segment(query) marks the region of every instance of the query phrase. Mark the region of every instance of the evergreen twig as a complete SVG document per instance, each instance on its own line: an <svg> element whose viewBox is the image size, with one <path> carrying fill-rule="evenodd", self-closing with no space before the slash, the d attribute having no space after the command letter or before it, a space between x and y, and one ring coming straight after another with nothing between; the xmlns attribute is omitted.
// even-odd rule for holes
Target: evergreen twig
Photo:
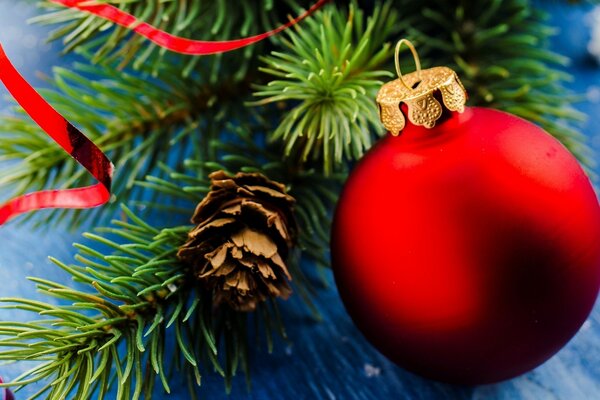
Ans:
<svg viewBox="0 0 600 400"><path fill-rule="evenodd" d="M237 81L225 79L214 85L199 78L200 71L187 78L180 77L177 65L169 66L159 81L146 74L132 74L106 66L92 66L76 62L71 70L56 67L51 81L55 89L41 91L46 99L73 122L106 152L116 165L116 173L113 190L119 199L135 198L142 193L134 187L134 180L154 171L157 162L169 162L176 168L184 154L196 154L199 158L208 156L205 143L219 135L225 123L252 118L254 110L239 106L249 87L248 80ZM76 187L91 184L91 176L55 144L27 115L21 111L15 116L0 117L0 160L4 168L0 183L0 187L11 187L13 195L56 187ZM95 214L100 210L84 211L57 210L52 212L51 219L80 213ZM103 215L111 215L104 208ZM143 94L138 93L143 87Z"/></svg>
<svg viewBox="0 0 600 400"><path fill-rule="evenodd" d="M176 258L177 249L186 241L190 227L184 226L160 230L141 220L126 208L122 208L127 220L113 221L114 227L100 230L100 234L85 234L94 244L90 246L78 244L77 265L67 265L57 260L51 260L87 288L75 289L46 279L30 278L43 294L63 300L69 305L59 305L20 298L5 298L3 308L11 308L39 314L40 319L28 322L0 321L0 346L8 349L0 352L0 360L35 362L35 366L9 383L0 384L0 387L14 387L16 392L28 384L41 381L46 385L30 399L42 397L51 400L102 398L130 399L151 398L156 379L167 393L170 389L167 373L173 362L200 387L201 369L212 368L224 377L229 391L232 378L240 367L248 375L249 347L246 325L255 317L266 328L269 344L272 336L270 330L284 332L277 314L277 306L274 302L261 304L252 316L225 308L214 310L211 296L196 283L195 273ZM295 277L301 273L293 265L289 272ZM168 336L174 336L174 344L167 340ZM295 286L303 285L301 279Z"/></svg>
<svg viewBox="0 0 600 400"><path fill-rule="evenodd" d="M309 160L322 160L324 173L330 173L345 160L358 159L371 145L374 139L374 133L383 134L373 99L381 85L380 78L392 76L382 67L391 55L388 41L398 28L398 14L389 2L377 6L368 18L353 0L347 12L341 12L333 5L318 13L304 24L287 33L288 38L282 41L286 52L274 52L263 60L266 65L261 70L275 78L267 85L256 86L255 96L265 98L252 104L257 105L285 102L289 107L272 136L272 140L285 140L285 154L302 162Z"/></svg>

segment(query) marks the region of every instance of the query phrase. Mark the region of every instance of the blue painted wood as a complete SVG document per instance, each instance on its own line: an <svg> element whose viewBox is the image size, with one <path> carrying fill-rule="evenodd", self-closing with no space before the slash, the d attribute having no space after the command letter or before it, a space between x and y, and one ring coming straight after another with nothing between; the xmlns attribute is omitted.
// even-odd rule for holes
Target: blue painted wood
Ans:
<svg viewBox="0 0 600 400"><path fill-rule="evenodd" d="M317 300L323 315L323 322L316 322L309 317L304 306L296 299L291 299L282 306L290 342L278 341L272 356L263 348L254 349L252 357L253 373L253 389L249 394L242 378L235 381L231 399L357 399L496 399L500 400L535 399L600 399L600 303L575 338L560 352L547 363L522 377L498 384L475 387L458 387L429 381L415 376L391 364L365 341L347 316L333 286L319 290ZM29 227L9 226L0 228L0 274L4 283L0 288L0 296L22 296L40 299L32 284L25 280L26 276L41 276L69 283L68 277L49 263L46 257L50 255L69 262L74 252L69 243L80 240L79 232L49 230L40 232ZM600 149L600 133L597 120L600 110L600 68L586 54L587 28L582 22L587 9L562 5L558 2L541 3L552 12L554 22L563 29L553 44L558 51L573 58L573 65L569 69L576 76L571 88L587 95L589 100L576 106L591 117L584 127L596 150ZM50 72L51 66L65 61L57 56L58 46L43 45L44 28L25 26L25 20L36 12L26 1L0 0L0 40L28 78L39 84L35 71ZM204 374L202 392L205 398L216 399L225 398L222 379L207 370ZM0 366L0 375L10 379L31 366L21 364ZM173 394L169 396L159 393L157 398L188 399L184 383L175 381ZM23 318L22 314L0 310L0 321ZM34 392L33 387L20 392L17 398L25 398ZM0 101L0 112L6 112L7 103ZM43 219L45 214L41 213L36 217Z"/></svg>

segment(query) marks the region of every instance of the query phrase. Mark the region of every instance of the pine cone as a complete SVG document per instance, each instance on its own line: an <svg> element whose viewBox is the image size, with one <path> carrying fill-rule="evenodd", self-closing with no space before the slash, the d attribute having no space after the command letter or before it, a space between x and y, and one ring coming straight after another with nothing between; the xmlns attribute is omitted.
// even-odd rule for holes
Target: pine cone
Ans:
<svg viewBox="0 0 600 400"><path fill-rule="evenodd" d="M215 305L226 303L237 311L253 311L258 303L272 297L288 298L291 292L288 282L291 278L284 261L296 240L296 226L293 214L294 198L286 194L284 185L272 181L259 173L239 173L232 177L221 171L210 174L211 190L197 207L192 222L198 225L189 233L189 239L179 250L178 257L196 269L199 280L212 290Z"/></svg>

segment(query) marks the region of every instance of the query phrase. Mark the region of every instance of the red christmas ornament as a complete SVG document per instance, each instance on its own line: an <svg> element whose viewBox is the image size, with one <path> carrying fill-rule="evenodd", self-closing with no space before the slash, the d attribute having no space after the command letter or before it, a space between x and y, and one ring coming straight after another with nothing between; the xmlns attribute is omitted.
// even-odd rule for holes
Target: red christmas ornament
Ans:
<svg viewBox="0 0 600 400"><path fill-rule="evenodd" d="M432 379L463 384L481 384L504 380L521 374L545 362L568 342L589 315L600 288L600 208L592 186L576 160L560 142L535 125L510 114L483 108L466 108L463 113L442 112L439 99L451 110L460 110L460 84L452 71L441 78L438 68L414 73L384 86L378 99L384 124L394 132L405 121L396 101L400 98L412 124L408 124L399 136L388 136L376 144L352 172L338 204L332 231L332 261L336 282L348 312L369 341L394 362L409 370ZM433 130L415 124L433 125L441 117Z"/></svg>

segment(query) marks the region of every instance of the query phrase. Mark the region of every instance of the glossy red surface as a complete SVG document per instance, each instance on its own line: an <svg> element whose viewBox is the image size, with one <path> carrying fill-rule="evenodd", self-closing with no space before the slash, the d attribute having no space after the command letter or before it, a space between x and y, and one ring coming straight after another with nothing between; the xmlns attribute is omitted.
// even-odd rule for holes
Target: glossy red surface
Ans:
<svg viewBox="0 0 600 400"><path fill-rule="evenodd" d="M351 174L337 208L332 235L332 260L336 282L347 310L361 331L385 355L407 369L430 378L456 383L477 384L508 379L532 369L552 356L574 335L592 309L600 284L600 208L591 184L574 157L555 139L536 126L512 115L484 108L470 108L431 130L410 125L398 137L386 136L368 153Z"/></svg>

